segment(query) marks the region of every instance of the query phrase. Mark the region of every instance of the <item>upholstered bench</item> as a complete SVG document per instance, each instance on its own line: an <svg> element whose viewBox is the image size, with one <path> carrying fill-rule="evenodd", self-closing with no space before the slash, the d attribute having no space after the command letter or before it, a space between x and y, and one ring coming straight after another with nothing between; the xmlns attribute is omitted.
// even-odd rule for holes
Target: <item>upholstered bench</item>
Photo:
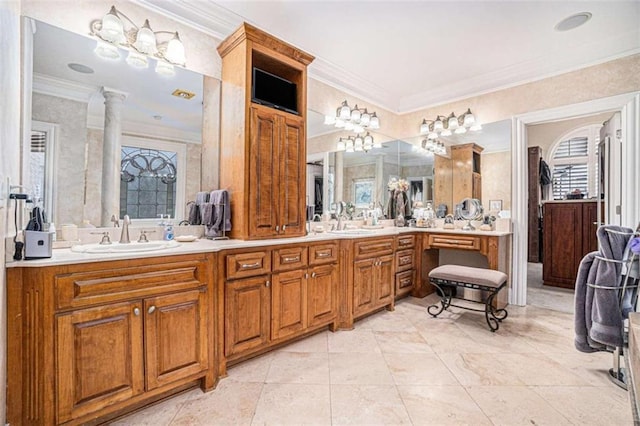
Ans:
<svg viewBox="0 0 640 426"><path fill-rule="evenodd" d="M485 313L486 321L491 331L495 332L499 327L499 323L507 317L508 313L505 309L497 309L494 305L494 300L500 290L507 286L507 274L495 270L455 265L443 265L435 268L429 274L429 281L436 287L441 298L440 302L427 308L429 314L435 317L451 306ZM489 294L480 302L456 295L457 287L480 290ZM452 299L457 299L484 304L484 309L476 309L472 307L458 305L451 303Z"/></svg>

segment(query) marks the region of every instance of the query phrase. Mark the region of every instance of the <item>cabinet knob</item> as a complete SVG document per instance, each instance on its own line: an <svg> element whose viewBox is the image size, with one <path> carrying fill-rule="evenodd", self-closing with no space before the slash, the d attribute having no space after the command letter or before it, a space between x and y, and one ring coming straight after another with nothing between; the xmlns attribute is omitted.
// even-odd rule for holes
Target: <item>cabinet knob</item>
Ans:
<svg viewBox="0 0 640 426"><path fill-rule="evenodd" d="M283 233L286 229L287 225L283 225L282 228Z"/></svg>
<svg viewBox="0 0 640 426"><path fill-rule="evenodd" d="M315 278L317 275L314 271L311 276L313 277L311 278Z"/></svg>
<svg viewBox="0 0 640 426"><path fill-rule="evenodd" d="M281 231L280 230L280 226L278 225L276 225L275 230L277 232Z"/></svg>
<svg viewBox="0 0 640 426"><path fill-rule="evenodd" d="M148 312L150 314L152 314L156 309L157 308L153 305L149 307Z"/></svg>
<svg viewBox="0 0 640 426"><path fill-rule="evenodd" d="M305 273L305 279L308 279L309 278L309 274L307 273Z"/></svg>
<svg viewBox="0 0 640 426"><path fill-rule="evenodd" d="M140 314L140 309L137 307L135 307L133 311L133 312L135 316L139 316Z"/></svg>
<svg viewBox="0 0 640 426"><path fill-rule="evenodd" d="M267 280L265 284L266 287L270 287L270 283L271 284L269 280Z"/></svg>

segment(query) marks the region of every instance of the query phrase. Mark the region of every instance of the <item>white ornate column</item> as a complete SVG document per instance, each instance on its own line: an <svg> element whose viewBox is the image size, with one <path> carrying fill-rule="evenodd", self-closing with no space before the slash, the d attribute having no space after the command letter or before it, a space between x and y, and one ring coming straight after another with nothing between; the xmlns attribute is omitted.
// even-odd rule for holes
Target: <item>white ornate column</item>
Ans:
<svg viewBox="0 0 640 426"><path fill-rule="evenodd" d="M375 207L378 207L378 203L380 203L384 206L385 202L385 198L387 190L386 186L386 182L384 182L384 155L378 155L376 159L375 185L375 197L374 199L375 203Z"/></svg>
<svg viewBox="0 0 640 426"><path fill-rule="evenodd" d="M102 180L101 193L101 226L111 226L110 219L112 215L119 217L120 161L121 142L122 132L122 109L123 103L127 96L127 93L109 88L103 87L101 91L105 99L105 114L103 144Z"/></svg>

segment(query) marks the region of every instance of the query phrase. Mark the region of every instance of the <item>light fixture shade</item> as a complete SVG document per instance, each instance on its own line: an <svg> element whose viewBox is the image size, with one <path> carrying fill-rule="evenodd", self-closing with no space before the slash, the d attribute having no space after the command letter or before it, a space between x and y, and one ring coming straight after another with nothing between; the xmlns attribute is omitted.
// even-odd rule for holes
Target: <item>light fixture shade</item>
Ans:
<svg viewBox="0 0 640 426"><path fill-rule="evenodd" d="M169 77L174 76L176 72L175 71L174 66L164 61L160 60L158 60L156 65L155 72L163 76Z"/></svg>
<svg viewBox="0 0 640 426"><path fill-rule="evenodd" d="M117 46L103 41L98 39L96 47L94 51L98 56L104 59L115 60L120 59L120 54L119 50Z"/></svg>
<svg viewBox="0 0 640 426"><path fill-rule="evenodd" d="M114 5L110 10L102 19L102 23L101 28L99 32L100 37L109 42L114 43L124 43L126 39L124 32L123 22L121 20L118 16Z"/></svg>
<svg viewBox="0 0 640 426"><path fill-rule="evenodd" d="M448 126L447 126L449 130L454 130L458 128L458 120L454 113L452 112L448 119Z"/></svg>
<svg viewBox="0 0 640 426"><path fill-rule="evenodd" d="M371 133L367 132L364 138L364 144L367 145L373 145L373 137L369 134Z"/></svg>
<svg viewBox="0 0 640 426"><path fill-rule="evenodd" d="M178 32L176 32L173 38L168 42L165 55L163 56L171 63L179 65L184 66L186 62L184 46L180 40Z"/></svg>
<svg viewBox="0 0 640 426"><path fill-rule="evenodd" d="M374 129L379 129L380 125L379 123L379 119L376 114L377 113L373 112L370 117L369 128Z"/></svg>
<svg viewBox="0 0 640 426"><path fill-rule="evenodd" d="M463 124L465 127L469 127L473 125L475 122L475 117L469 108L466 113L464 115L464 119Z"/></svg>
<svg viewBox="0 0 640 426"><path fill-rule="evenodd" d="M441 136L451 136L452 134L452 132L448 129L446 129L441 132Z"/></svg>
<svg viewBox="0 0 640 426"><path fill-rule="evenodd" d="M136 68L143 69L148 68L148 57L138 52L131 50L128 55L126 61L128 64Z"/></svg>
<svg viewBox="0 0 640 426"><path fill-rule="evenodd" d="M361 113L360 122L361 126L366 127L370 124L370 119L371 117L366 108L365 108L364 112Z"/></svg>
<svg viewBox="0 0 640 426"><path fill-rule="evenodd" d="M342 105L339 109L338 117L342 120L349 120L351 117L351 110L347 103L346 99L342 104Z"/></svg>
<svg viewBox="0 0 640 426"><path fill-rule="evenodd" d="M348 139L346 143L346 152L349 153L353 153L354 151L354 145L353 140L349 139Z"/></svg>
<svg viewBox="0 0 640 426"><path fill-rule="evenodd" d="M140 52L149 55L154 55L157 51L155 34L153 32L150 27L149 21L145 20L144 24L138 32L136 36L136 40L133 45L134 48Z"/></svg>
<svg viewBox="0 0 640 426"><path fill-rule="evenodd" d="M467 129L465 127L461 126L461 127L456 128L454 132L456 134L462 134L466 133Z"/></svg>
<svg viewBox="0 0 640 426"><path fill-rule="evenodd" d="M346 149L346 145L343 139L344 138L340 138L337 144L337 147L338 151L344 151Z"/></svg>
<svg viewBox="0 0 640 426"><path fill-rule="evenodd" d="M439 115L435 121L434 120L433 127L433 131L436 132L442 131L444 128L443 122L440 117Z"/></svg>
<svg viewBox="0 0 640 426"><path fill-rule="evenodd" d="M426 119L423 119L423 121L420 126L420 134L427 134L429 131L429 124Z"/></svg>
<svg viewBox="0 0 640 426"><path fill-rule="evenodd" d="M359 123L361 118L361 112L358 108L357 103L352 111L351 109L350 117L351 121L356 122L354 123Z"/></svg>

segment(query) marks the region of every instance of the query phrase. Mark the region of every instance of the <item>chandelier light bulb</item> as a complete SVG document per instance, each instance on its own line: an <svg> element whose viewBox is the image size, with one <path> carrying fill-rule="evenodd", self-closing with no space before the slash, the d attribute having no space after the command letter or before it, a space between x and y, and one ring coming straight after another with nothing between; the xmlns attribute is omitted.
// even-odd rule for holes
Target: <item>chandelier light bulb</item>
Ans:
<svg viewBox="0 0 640 426"><path fill-rule="evenodd" d="M98 35L105 40L112 43L123 43L127 40L124 34L124 28L122 20L118 16L115 6L112 6L110 10L102 19L101 28Z"/></svg>
<svg viewBox="0 0 640 426"><path fill-rule="evenodd" d="M370 115L367 111L367 109L365 108L360 117L360 122L361 126L366 127L369 125L371 116Z"/></svg>
<svg viewBox="0 0 640 426"><path fill-rule="evenodd" d="M148 57L138 52L131 50L128 55L126 61L128 64L136 68L143 69L148 68Z"/></svg>
<svg viewBox="0 0 640 426"><path fill-rule="evenodd" d="M473 125L475 122L475 117L469 108L466 113L464 115L464 119L463 124L465 127L469 127Z"/></svg>
<svg viewBox="0 0 640 426"><path fill-rule="evenodd" d="M170 64L166 62L159 60L158 60L156 65L155 72L163 76L167 77L171 77L175 75L176 73L173 65Z"/></svg>
<svg viewBox="0 0 640 426"><path fill-rule="evenodd" d="M374 130L379 129L380 125L379 123L379 119L374 111L371 115L369 124L369 128L374 129Z"/></svg>
<svg viewBox="0 0 640 426"><path fill-rule="evenodd" d="M167 45L166 52L164 55L165 59L174 64L184 66L186 62L184 46L180 40L178 32L175 32L174 38L169 41Z"/></svg>
<svg viewBox="0 0 640 426"><path fill-rule="evenodd" d="M352 140L348 140L346 143L346 152L349 153L353 153L354 151L354 145Z"/></svg>
<svg viewBox="0 0 640 426"><path fill-rule="evenodd" d="M443 122L440 117L439 115L436 120L433 124L433 131L435 132L439 132L443 130L444 128Z"/></svg>
<svg viewBox="0 0 640 426"><path fill-rule="evenodd" d="M423 121L420 126L420 134L427 134L429 131L429 124L426 119L423 119Z"/></svg>
<svg viewBox="0 0 640 426"><path fill-rule="evenodd" d="M150 27L149 20L147 19L142 27L138 32L136 36L136 40L133 45L135 49L144 54L151 55L155 54L157 51L155 34L153 32Z"/></svg>
<svg viewBox="0 0 640 426"><path fill-rule="evenodd" d="M372 146L373 144L373 137L369 134L371 133L367 132L364 138L364 144L367 145Z"/></svg>
<svg viewBox="0 0 640 426"><path fill-rule="evenodd" d="M357 103L352 111L351 109L350 117L351 121L355 122L356 123L360 122L361 117L361 113L359 109L358 108Z"/></svg>
<svg viewBox="0 0 640 426"><path fill-rule="evenodd" d="M341 137L338 142L337 145L337 149L340 151L344 151L346 149L346 145L343 138Z"/></svg>
<svg viewBox="0 0 640 426"><path fill-rule="evenodd" d="M338 117L342 120L349 120L351 117L351 110L347 103L346 99L342 104L342 105L339 109Z"/></svg>
<svg viewBox="0 0 640 426"><path fill-rule="evenodd" d="M116 60L120 58L120 53L118 47L115 45L107 43L101 40L98 40L96 47L94 51L98 56L104 59L112 60Z"/></svg>
<svg viewBox="0 0 640 426"><path fill-rule="evenodd" d="M452 112L448 119L448 129L450 130L454 130L458 128L458 119L454 114L453 112Z"/></svg>

